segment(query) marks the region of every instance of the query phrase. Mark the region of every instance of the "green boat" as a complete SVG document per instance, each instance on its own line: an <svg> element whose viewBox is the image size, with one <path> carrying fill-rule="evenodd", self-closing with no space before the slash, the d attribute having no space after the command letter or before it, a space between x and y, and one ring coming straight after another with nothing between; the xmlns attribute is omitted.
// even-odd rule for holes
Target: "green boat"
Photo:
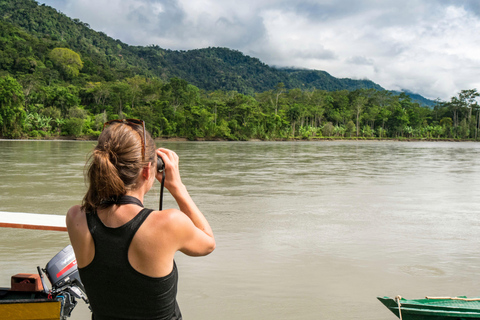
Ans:
<svg viewBox="0 0 480 320"><path fill-rule="evenodd" d="M480 298L452 297L427 297L424 299L405 299L399 296L394 298L386 297L377 297L381 302L401 320L471 320L476 319L480 320Z"/></svg>

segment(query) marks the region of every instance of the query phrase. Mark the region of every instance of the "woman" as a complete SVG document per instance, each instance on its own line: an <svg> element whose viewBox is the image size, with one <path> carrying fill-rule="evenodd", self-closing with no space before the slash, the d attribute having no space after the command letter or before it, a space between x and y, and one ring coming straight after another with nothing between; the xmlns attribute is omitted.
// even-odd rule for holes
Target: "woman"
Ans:
<svg viewBox="0 0 480 320"><path fill-rule="evenodd" d="M180 251L191 256L204 256L215 249L215 240L208 222L192 200L181 180L179 172L179 159L175 152L162 148L155 150L154 141L146 131L143 120L127 119L107 122L90 159L87 176L89 187L81 205L74 206L68 211L66 220L69 237L76 255L79 272L91 305L94 319L182 319L176 300L177 284L177 270L174 260L175 251ZM161 157L165 165L165 186L177 202L180 210L172 209L157 211L142 208L144 197L155 181L162 178L156 167L157 157Z"/></svg>

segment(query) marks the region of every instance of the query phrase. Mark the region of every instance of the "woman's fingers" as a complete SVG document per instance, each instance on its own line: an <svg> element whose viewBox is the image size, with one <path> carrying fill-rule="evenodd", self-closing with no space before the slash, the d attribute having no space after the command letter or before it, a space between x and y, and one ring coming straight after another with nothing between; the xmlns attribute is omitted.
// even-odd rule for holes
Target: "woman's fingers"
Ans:
<svg viewBox="0 0 480 320"><path fill-rule="evenodd" d="M155 151L157 151L157 155L161 157L164 161L166 174L165 186L168 190L172 186L181 184L181 180L179 170L179 158L177 154L173 151L168 149L160 148Z"/></svg>
<svg viewBox="0 0 480 320"><path fill-rule="evenodd" d="M163 148L159 148L158 150L157 148L157 154L161 154L163 160L165 157L169 159L168 160L174 163L178 163L178 159L179 159L178 155L173 151L168 149Z"/></svg>
<svg viewBox="0 0 480 320"><path fill-rule="evenodd" d="M167 167L168 166L175 162L175 158L170 151L171 150L163 149L157 149L157 155L161 157Z"/></svg>

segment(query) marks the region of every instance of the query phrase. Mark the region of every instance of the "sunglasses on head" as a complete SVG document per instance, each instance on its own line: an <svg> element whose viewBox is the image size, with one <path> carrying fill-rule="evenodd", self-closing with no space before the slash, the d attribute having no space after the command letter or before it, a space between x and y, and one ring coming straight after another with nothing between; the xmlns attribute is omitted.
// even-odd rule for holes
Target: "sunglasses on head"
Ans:
<svg viewBox="0 0 480 320"><path fill-rule="evenodd" d="M143 131L142 148L142 161L145 161L146 143L146 134L145 123L143 120L137 119L116 119L105 122L102 131L106 128L105 127L114 123L122 123L130 125L137 125L142 126Z"/></svg>

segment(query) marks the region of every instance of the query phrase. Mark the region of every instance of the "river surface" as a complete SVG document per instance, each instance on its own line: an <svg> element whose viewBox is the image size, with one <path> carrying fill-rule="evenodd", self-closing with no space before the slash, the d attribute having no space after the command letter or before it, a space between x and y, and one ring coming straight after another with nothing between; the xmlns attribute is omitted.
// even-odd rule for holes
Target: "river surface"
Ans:
<svg viewBox="0 0 480 320"><path fill-rule="evenodd" d="M211 224L216 236L217 249L208 257L192 258L177 253L176 259L180 275L178 301L185 319L203 320L220 319L238 320L251 319L359 319L380 320L397 319L375 297L384 295L411 298L429 296L480 296L480 143L422 142L381 142L327 141L318 142L157 142L157 145L173 149L179 154L182 177L192 196ZM0 211L64 215L69 207L80 202L85 190L83 171L87 155L93 146L91 142L43 141L0 141ZM66 233L11 229L0 229L0 286L10 286L10 275L22 272L35 274L37 265L44 266L55 254L69 243ZM159 185L146 196L146 207L158 208ZM70 319L89 319L90 313L81 302ZM176 207L172 197L166 192L164 207Z"/></svg>

